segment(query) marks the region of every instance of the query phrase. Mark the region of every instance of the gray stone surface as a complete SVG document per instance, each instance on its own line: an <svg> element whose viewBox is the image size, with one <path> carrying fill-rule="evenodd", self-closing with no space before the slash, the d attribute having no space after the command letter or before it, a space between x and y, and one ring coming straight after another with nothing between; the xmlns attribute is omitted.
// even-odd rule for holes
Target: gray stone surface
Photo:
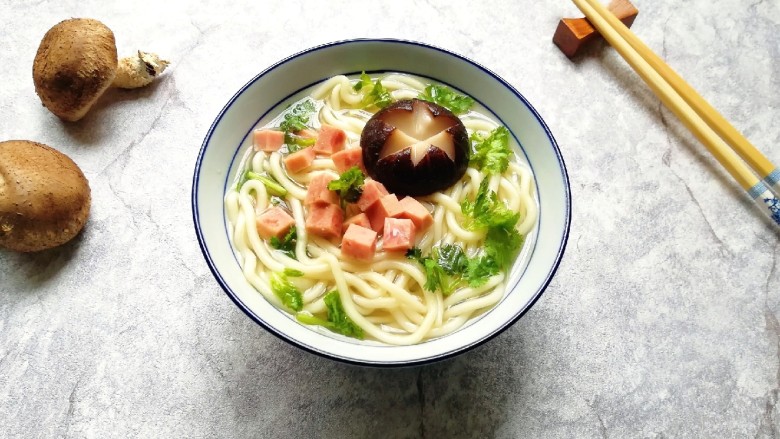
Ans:
<svg viewBox="0 0 780 439"><path fill-rule="evenodd" d="M439 437L562 438L779 437L780 311L777 232L742 195L738 187L610 48L598 44L575 62L565 59L550 42L558 17L579 15L568 1L325 1L140 2L64 1L23 2L0 0L0 139L26 138L51 144L70 155L89 177L95 202L87 228L74 242L52 251L27 256L0 251L0 437ZM189 206L191 177L196 156L210 122L232 94L252 76L284 56L324 42L353 37L395 37L418 40L456 51L491 68L523 92L547 121L560 144L570 173L573 202L572 234L560 270L544 296L519 323L483 347L447 362L412 369L378 370L348 367L301 352L263 331L237 309L213 280L196 243ZM640 13L633 29L775 162L780 164L780 1L636 0ZM31 65L39 40L50 26L73 15L100 18L114 30L121 55L140 48L157 51L174 61L164 79L146 90L109 92L83 122L64 125L38 103L31 79Z"/></svg>

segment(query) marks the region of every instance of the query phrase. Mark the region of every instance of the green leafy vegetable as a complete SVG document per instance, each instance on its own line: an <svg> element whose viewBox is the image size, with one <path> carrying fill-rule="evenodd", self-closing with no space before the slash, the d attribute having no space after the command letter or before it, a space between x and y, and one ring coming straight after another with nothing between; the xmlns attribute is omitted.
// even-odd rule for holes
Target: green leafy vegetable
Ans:
<svg viewBox="0 0 780 439"><path fill-rule="evenodd" d="M485 284L489 278L497 274L500 270L498 265L494 259L486 254L480 257L468 260L468 265L466 271L465 277L468 281L469 286L474 287L478 287Z"/></svg>
<svg viewBox="0 0 780 439"><path fill-rule="evenodd" d="M364 331L349 318L344 310L338 290L330 291L324 298L324 300L327 310L327 320L316 317L306 312L300 312L296 314L296 319L300 322L306 324L323 326L333 331L353 338L364 339Z"/></svg>
<svg viewBox="0 0 780 439"><path fill-rule="evenodd" d="M509 130L503 126L500 126L495 129L485 138L475 133L469 138L474 144L475 151L470 160L470 164L488 175L500 174L506 171L512 153L509 144Z"/></svg>
<svg viewBox="0 0 780 439"><path fill-rule="evenodd" d="M316 142L316 138L305 137L294 134L290 132L285 132L284 141L287 146L288 152L292 153L300 150L306 147L314 145Z"/></svg>
<svg viewBox="0 0 780 439"><path fill-rule="evenodd" d="M343 202L347 202L352 203L357 202L362 194L365 176L358 166L353 166L353 167L341 174L339 178L328 183L328 189L334 191L338 192L339 196Z"/></svg>
<svg viewBox="0 0 780 439"><path fill-rule="evenodd" d="M270 195L283 197L287 195L287 190L272 178L252 171L247 171L243 174L238 186L239 190L248 180L257 180L262 182Z"/></svg>
<svg viewBox="0 0 780 439"><path fill-rule="evenodd" d="M434 257L429 256L423 257L420 249L415 247L407 251L406 255L408 259L417 260L422 266L426 274L426 282L424 286L426 290L434 292L437 290L441 291L443 295L448 295L452 293L457 286L459 279L458 275L454 278L450 277L443 267L437 261ZM433 254L438 253L434 249Z"/></svg>
<svg viewBox="0 0 780 439"><path fill-rule="evenodd" d="M275 236L271 237L270 244L272 247L281 251L288 256L294 259L296 259L295 249L297 241L297 234L296 227L293 225L286 235L281 239L280 239Z"/></svg>
<svg viewBox="0 0 780 439"><path fill-rule="evenodd" d="M509 210L504 203L498 200L496 193L488 189L488 178L484 178L480 186L477 196L474 201L464 200L461 205L461 212L472 220L466 227L473 229L481 229L486 230L485 247L485 254L492 259L497 265L500 270L509 265L517 252L523 245L524 237L517 232L516 227L520 214Z"/></svg>
<svg viewBox="0 0 780 439"><path fill-rule="evenodd" d="M446 86L432 84L425 87L424 92L420 93L418 97L420 99L435 103L444 107L456 114L462 114L468 112L475 102L472 98L467 96L458 94Z"/></svg>
<svg viewBox="0 0 780 439"><path fill-rule="evenodd" d="M302 271L286 267L283 272L285 276L292 277L301 277L305 275Z"/></svg>
<svg viewBox="0 0 780 439"><path fill-rule="evenodd" d="M363 98L361 103L364 107L369 107L373 105L379 108L384 108L393 102L393 98L381 83L380 78L372 82L370 76L363 72L362 72L359 81L353 85L353 90L359 92L363 92Z"/></svg>
<svg viewBox="0 0 780 439"><path fill-rule="evenodd" d="M420 249L415 247L406 252L407 258L418 261L424 268L426 275L425 289L432 291L440 290L444 295L449 295L457 289L466 283L472 287L478 287L485 284L488 279L499 272L500 268L493 256L486 254L479 257L468 258L460 245L444 244L432 249L431 256L423 257Z"/></svg>
<svg viewBox="0 0 780 439"><path fill-rule="evenodd" d="M460 246L451 244L444 244L438 247L434 247L433 252L434 258L446 273L450 275L461 274L465 271L468 264L468 260L463 250Z"/></svg>
<svg viewBox="0 0 780 439"><path fill-rule="evenodd" d="M311 99L307 99L293 106L284 116L284 120L280 123L280 129L286 133L284 134L297 132L306 128L310 115L316 110L314 103Z"/></svg>
<svg viewBox="0 0 780 439"><path fill-rule="evenodd" d="M281 301L285 306L295 311L300 311L303 307L303 300L301 292L290 282L286 275L282 273L275 272L271 274L270 283L272 291Z"/></svg>
<svg viewBox="0 0 780 439"><path fill-rule="evenodd" d="M471 229L498 227L514 227L519 219L519 214L509 210L504 203L498 200L496 193L488 189L489 179L485 178L480 185L477 196L474 201L464 200L461 204L461 210L463 214L471 218L472 222L466 226Z"/></svg>

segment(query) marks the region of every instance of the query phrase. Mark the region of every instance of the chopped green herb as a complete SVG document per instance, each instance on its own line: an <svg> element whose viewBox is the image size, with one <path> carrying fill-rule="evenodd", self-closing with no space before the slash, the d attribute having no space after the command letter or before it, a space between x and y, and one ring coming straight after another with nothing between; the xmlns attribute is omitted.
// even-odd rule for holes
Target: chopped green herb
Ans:
<svg viewBox="0 0 780 439"><path fill-rule="evenodd" d="M461 205L461 212L472 220L466 227L473 229L481 229L486 230L485 249L485 254L489 257L502 269L509 265L517 252L523 245L524 237L517 232L516 227L520 215L509 210L504 203L498 200L496 193L488 189L488 179L484 178L480 186L477 196L474 201L464 200Z"/></svg>
<svg viewBox="0 0 780 439"><path fill-rule="evenodd" d="M366 107L375 106L379 108L384 108L393 102L393 98L381 83L380 78L372 82L370 76L363 72L362 71L359 81L353 85L353 90L359 92L363 92L363 98L361 102L364 108Z"/></svg>
<svg viewBox="0 0 780 439"><path fill-rule="evenodd" d="M316 139L314 138L300 136L289 132L285 132L284 142L287 146L288 152L291 153L296 152L306 147L314 145L316 143Z"/></svg>
<svg viewBox="0 0 780 439"><path fill-rule="evenodd" d="M457 115L468 112L475 102L472 98L467 96L458 94L446 86L432 84L425 87L424 92L420 93L418 97L420 99L435 103L448 109Z"/></svg>
<svg viewBox="0 0 780 439"><path fill-rule="evenodd" d="M434 258L446 273L450 275L461 274L466 270L468 263L468 259L462 248L460 246L451 244L445 244L433 248L433 252Z"/></svg>
<svg viewBox="0 0 780 439"><path fill-rule="evenodd" d="M358 166L353 166L353 167L341 174L339 178L328 183L328 190L339 192L338 193L343 202L353 203L358 201L358 200L362 194L365 176Z"/></svg>
<svg viewBox="0 0 780 439"><path fill-rule="evenodd" d="M257 180L263 183L270 195L283 197L287 195L287 190L271 177L267 176L251 171L246 171L243 175L239 183L238 188L239 190L248 180Z"/></svg>
<svg viewBox="0 0 780 439"><path fill-rule="evenodd" d="M316 110L314 103L311 99L307 99L297 104L284 114L284 119L280 125L280 129L285 132L285 134L298 132L306 128L311 114Z"/></svg>
<svg viewBox="0 0 780 439"><path fill-rule="evenodd" d="M512 152L509 145L509 132L507 128L500 126L495 129L485 138L475 133L470 136L470 139L474 145L475 151L470 160L470 164L488 175L500 174L506 171Z"/></svg>
<svg viewBox="0 0 780 439"><path fill-rule="evenodd" d="M492 257L485 255L478 258L469 259L465 277L471 287L478 287L485 284L489 278L499 273L499 267L495 260Z"/></svg>
<svg viewBox="0 0 780 439"><path fill-rule="evenodd" d="M432 249L431 256L423 257L420 249L415 247L406 252L407 258L418 261L424 268L426 275L425 289L432 291L440 290L445 296L450 294L466 283L472 287L478 287L485 284L489 278L498 273L501 269L492 256L488 254L473 258L468 258L460 245L444 244Z"/></svg>
<svg viewBox="0 0 780 439"><path fill-rule="evenodd" d="M300 311L303 307L303 301L301 292L290 282L286 275L282 273L275 272L271 274L270 284L272 291L281 301L285 306L295 311Z"/></svg>
<svg viewBox="0 0 780 439"><path fill-rule="evenodd" d="M344 310L338 290L335 290L328 293L323 299L327 309L327 320L316 317L307 312L300 312L296 314L296 319L300 322L306 324L323 326L333 331L353 338L364 339L364 331L349 318Z"/></svg>
<svg viewBox="0 0 780 439"><path fill-rule="evenodd" d="M293 225L286 235L281 239L280 239L275 236L271 237L270 242L270 246L281 251L288 256L296 260L295 250L297 241L297 234L296 227Z"/></svg>
<svg viewBox="0 0 780 439"><path fill-rule="evenodd" d="M301 277L305 275L302 271L286 267L283 272L286 276L291 277Z"/></svg>

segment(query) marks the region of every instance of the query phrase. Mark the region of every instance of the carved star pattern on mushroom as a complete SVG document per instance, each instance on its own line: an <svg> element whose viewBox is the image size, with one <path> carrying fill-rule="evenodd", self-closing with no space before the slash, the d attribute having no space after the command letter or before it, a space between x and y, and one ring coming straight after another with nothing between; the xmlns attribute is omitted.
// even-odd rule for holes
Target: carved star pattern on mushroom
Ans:
<svg viewBox="0 0 780 439"><path fill-rule="evenodd" d="M397 101L374 115L365 126L361 138L361 145L363 149L363 158L368 174L373 178L383 183L390 191L400 195L426 195L449 187L462 177L468 164L470 148L465 127L458 117L445 108L433 103L416 99Z"/></svg>

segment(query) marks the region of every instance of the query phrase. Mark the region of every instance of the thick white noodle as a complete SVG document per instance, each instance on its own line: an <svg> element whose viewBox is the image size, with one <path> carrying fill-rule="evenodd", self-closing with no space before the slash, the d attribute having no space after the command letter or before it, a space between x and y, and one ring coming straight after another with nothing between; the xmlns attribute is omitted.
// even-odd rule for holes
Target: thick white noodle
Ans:
<svg viewBox="0 0 780 439"><path fill-rule="evenodd" d="M372 339L389 344L406 345L445 335L457 330L498 303L505 294L507 273L496 274L480 287L462 286L448 296L425 290L426 274L420 264L403 256L378 250L372 262L365 263L341 258L339 246L320 237L309 235L305 228L306 208L303 204L307 186L315 172L325 172L337 177L335 165L329 157L318 157L304 173L292 174L285 170L282 152L255 152L250 150L244 158L245 167L259 173L266 173L287 190L287 195L274 201L261 181L249 180L237 191L235 187L228 191L224 199L229 234L247 281L275 306L284 307L270 288L269 275L287 268L301 271L303 276L289 279L302 293L305 311L325 318L327 310L323 298L330 291L337 290L346 314ZM450 243L461 245L470 259L481 254L485 236L484 231L470 230L461 210L461 203L476 196L484 174L469 167L461 181L445 191L419 199L432 211L434 225L417 235L417 246L427 255L435 245ZM371 114L360 108L364 95L352 89L354 82L345 76L335 76L324 82L312 92L311 97L322 102L314 126L325 123L341 128L347 132L349 147L357 147L361 132ZM537 222L538 208L533 177L528 166L516 159L504 174L490 177L489 186L510 209L521 214L517 230L524 235L531 233ZM259 237L256 227L256 216L271 206L272 201L286 209L295 220L297 239L294 259L273 248ZM415 77L399 74L389 74L382 78L382 83L395 99L416 97L427 86ZM470 133L477 131L485 135L498 125L474 110L460 117Z"/></svg>

